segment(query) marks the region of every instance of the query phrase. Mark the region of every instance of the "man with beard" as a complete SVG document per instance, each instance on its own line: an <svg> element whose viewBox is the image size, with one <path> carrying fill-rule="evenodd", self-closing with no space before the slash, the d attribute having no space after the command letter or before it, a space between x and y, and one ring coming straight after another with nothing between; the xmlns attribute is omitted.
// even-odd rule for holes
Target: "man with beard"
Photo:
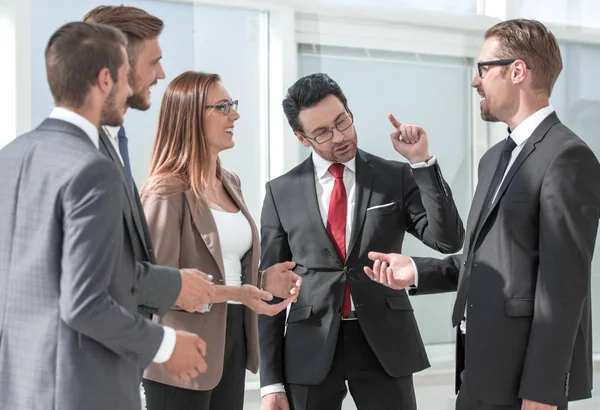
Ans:
<svg viewBox="0 0 600 410"><path fill-rule="evenodd" d="M590 270L600 213L600 165L589 147L576 135L561 123L549 102L551 91L562 68L562 59L556 38L543 24L532 20L510 20L495 25L486 32L484 45L472 85L483 99L480 104L482 118L486 121L501 121L508 125L508 137L488 150L480 161L478 182L467 223L467 233L464 253L441 260L374 253L368 256L375 261L372 269L364 268L370 278L394 289L403 288L416 282L416 294L424 294L458 290L451 321L457 328L457 410L547 410L566 409L568 401L590 398L592 385L592 340Z"/></svg>
<svg viewBox="0 0 600 410"><path fill-rule="evenodd" d="M48 81L56 106L38 128L17 138L0 151L0 186L3 196L0 206L0 367L0 408L13 409L55 408L60 410L140 408L139 381L140 369L152 362L163 363L172 376L187 379L207 369L203 357L207 347L198 336L185 332L174 332L175 348L168 361L160 349L165 331L162 327L137 314L137 300L131 289L136 288L135 260L130 248L123 244L122 192L118 173L113 164L99 151L99 124L121 125L123 118L125 100L132 94L127 79L129 68L125 37L116 29L104 25L76 22L63 25L50 39L45 52Z"/></svg>
<svg viewBox="0 0 600 410"><path fill-rule="evenodd" d="M285 312L273 317L259 317L262 409L269 410L322 410L339 409L347 392L346 381L358 408L412 410L416 408L412 374L429 366L406 290L391 290L370 281L360 270L368 262L367 250L401 249L405 232L409 232L430 247L444 253L456 252L462 247L464 230L449 187L443 179L436 159L429 154L427 133L420 127L400 124L390 115L393 127L392 144L411 164L383 159L358 149L354 119L345 96L337 83L325 74L313 74L302 78L290 87L283 103L284 112L295 135L304 146L312 149L312 156L286 174L267 183L261 221L262 266L289 260L295 261L303 283L297 302L292 305L287 322Z"/></svg>
<svg viewBox="0 0 600 410"><path fill-rule="evenodd" d="M115 164L120 172L124 194L123 206L127 227L125 241L133 248L136 259L136 269L140 284L131 290L136 293L140 309L150 315L164 316L174 305L189 312L207 310L205 284L205 275L194 269L179 269L157 265L147 224L137 188L132 176L128 150L128 140L123 126L112 126L105 124L100 131L100 148ZM158 39L164 27L162 20L138 8L125 6L99 6L87 13L83 21L105 24L118 29L128 38L128 51L130 65L129 82L134 93L127 99L126 107L144 111L148 110L151 104L150 97L150 88L166 77L161 64L162 52ZM270 285L263 289L277 295L286 294L297 294L300 284L298 276L286 269L284 264L279 264L263 273L263 282ZM171 330L166 327L164 346L165 359L169 357L174 341ZM264 301L266 310L270 308Z"/></svg>

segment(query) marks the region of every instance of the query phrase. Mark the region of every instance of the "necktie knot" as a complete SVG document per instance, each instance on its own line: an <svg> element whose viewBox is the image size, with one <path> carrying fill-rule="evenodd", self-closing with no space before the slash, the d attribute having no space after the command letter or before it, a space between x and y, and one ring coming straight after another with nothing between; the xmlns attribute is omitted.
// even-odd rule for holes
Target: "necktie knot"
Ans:
<svg viewBox="0 0 600 410"><path fill-rule="evenodd" d="M345 166L343 164L339 163L334 163L329 167L329 171L335 179L343 179L343 175Z"/></svg>
<svg viewBox="0 0 600 410"><path fill-rule="evenodd" d="M517 145L516 144L512 137L509 135L506 140L505 142L503 151L506 152L512 152Z"/></svg>

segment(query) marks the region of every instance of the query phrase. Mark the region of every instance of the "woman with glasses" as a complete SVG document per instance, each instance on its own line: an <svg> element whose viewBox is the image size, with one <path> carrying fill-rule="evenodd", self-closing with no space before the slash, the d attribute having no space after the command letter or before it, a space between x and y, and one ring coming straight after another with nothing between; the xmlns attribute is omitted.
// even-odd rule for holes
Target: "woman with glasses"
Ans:
<svg viewBox="0 0 600 410"><path fill-rule="evenodd" d="M220 152L234 147L234 127L240 116L237 111L238 102L232 99L217 75L190 71L180 75L170 83L163 97L148 179L141 192L142 200L158 263L179 268L195 268L213 275L217 295L203 311L191 313L175 308L163 317L153 319L165 326L198 334L207 342L206 360L208 371L188 380L173 380L163 365L153 364L146 369L143 382L148 410L241 410L243 406L246 369L256 373L258 369L257 313L273 315L286 308L298 293L299 277L290 271L294 264L290 262L274 265L261 274L260 285L272 293L259 289L258 265L260 250L257 230L243 199L239 178L222 167L219 157ZM286 299L277 304L266 304L272 294Z"/></svg>

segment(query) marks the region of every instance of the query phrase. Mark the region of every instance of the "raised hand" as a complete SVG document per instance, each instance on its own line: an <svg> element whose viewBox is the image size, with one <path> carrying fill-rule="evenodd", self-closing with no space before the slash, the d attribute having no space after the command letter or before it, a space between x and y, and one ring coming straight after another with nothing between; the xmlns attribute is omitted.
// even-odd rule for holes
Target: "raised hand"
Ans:
<svg viewBox="0 0 600 410"><path fill-rule="evenodd" d="M262 289L277 297L284 298L297 297L302 283L302 278L291 270L296 266L296 263L288 261L271 265L262 275Z"/></svg>
<svg viewBox="0 0 600 410"><path fill-rule="evenodd" d="M389 121L395 129L390 135L390 136L394 149L412 163L416 163L425 161L431 158L428 148L428 138L424 129L418 126L402 124L390 113L388 116Z"/></svg>
<svg viewBox="0 0 600 410"><path fill-rule="evenodd" d="M183 331L176 331L176 343L172 354L169 360L162 365L173 380L180 381L186 383L207 370L207 365L204 359L206 352L207 345L202 339L195 334Z"/></svg>
<svg viewBox="0 0 600 410"><path fill-rule="evenodd" d="M251 309L258 314L273 316L285 309L294 301L296 297L290 297L277 304L270 304L266 302L273 300L273 296L270 292L263 291L254 286L248 284L241 286L239 301Z"/></svg>
<svg viewBox="0 0 600 410"><path fill-rule="evenodd" d="M368 256L374 263L373 268L364 266L364 272L373 280L383 285L397 290L406 288L413 285L415 281L415 274L412 262L409 257L399 254L387 254L375 252L369 252Z"/></svg>
<svg viewBox="0 0 600 410"><path fill-rule="evenodd" d="M216 291L212 283L212 276L195 269L181 269L180 271L182 282L181 291L175 305L184 310L191 313L197 310L201 311L203 308L203 304L211 303L211 299L216 295Z"/></svg>

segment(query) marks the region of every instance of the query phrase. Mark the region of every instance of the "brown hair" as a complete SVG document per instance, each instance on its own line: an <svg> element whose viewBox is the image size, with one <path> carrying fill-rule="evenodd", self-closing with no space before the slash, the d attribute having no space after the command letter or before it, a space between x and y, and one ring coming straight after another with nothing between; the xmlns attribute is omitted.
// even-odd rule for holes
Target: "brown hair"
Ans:
<svg viewBox="0 0 600 410"><path fill-rule="evenodd" d="M121 30L126 36L129 42L128 54L130 61L130 65L134 66L140 50L140 46L144 40L155 39L160 35L164 27L164 22L160 19L152 15L141 9L127 6L99 6L87 13L84 17L84 21L106 24Z"/></svg>
<svg viewBox="0 0 600 410"><path fill-rule="evenodd" d="M494 38L499 41L498 58L503 59L522 59L532 71L533 79L532 83L534 90L546 92L550 95L557 78L563 67L561 55L557 40L551 31L539 21L523 19L514 19L499 23L488 29L485 35L485 39Z"/></svg>
<svg viewBox="0 0 600 410"><path fill-rule="evenodd" d="M80 22L71 22L62 26L51 36L45 50L45 59L48 83L56 105L60 106L79 107L83 105L91 87L96 83L99 72L104 68L108 68L113 81L118 83L118 70L124 63L124 49L127 45L127 41L124 35L114 28L99 24Z"/></svg>
<svg viewBox="0 0 600 410"><path fill-rule="evenodd" d="M210 157L207 138L204 132L204 118L209 88L220 80L219 75L192 71L187 71L172 80L165 91L162 101L159 116L159 122L150 163L149 177L142 190L142 195L147 192L158 190L168 194L175 194L191 188L197 198L201 198L207 185L208 173L210 169ZM165 180L173 178L179 179L183 184L175 188L175 192L164 185ZM222 168L218 159L216 173L218 178L222 178Z"/></svg>

